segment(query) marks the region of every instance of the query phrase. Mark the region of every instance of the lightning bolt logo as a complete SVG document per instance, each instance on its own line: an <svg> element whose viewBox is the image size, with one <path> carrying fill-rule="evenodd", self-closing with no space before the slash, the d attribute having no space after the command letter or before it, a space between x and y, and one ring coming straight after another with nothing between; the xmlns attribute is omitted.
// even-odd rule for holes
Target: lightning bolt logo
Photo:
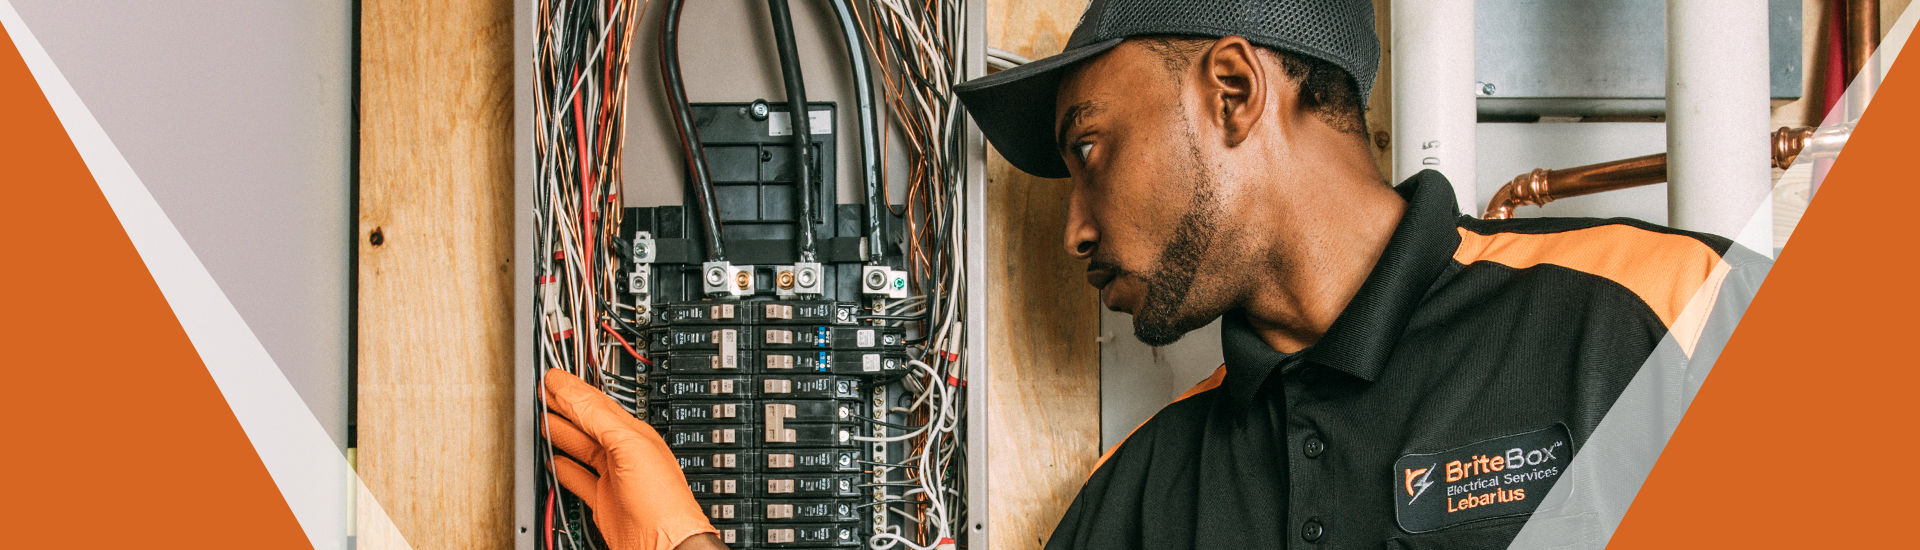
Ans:
<svg viewBox="0 0 1920 550"><path fill-rule="evenodd" d="M1428 468L1404 470L1405 478L1405 489L1410 496L1409 505L1426 491L1432 484L1430 480L1431 470L1437 463Z"/></svg>

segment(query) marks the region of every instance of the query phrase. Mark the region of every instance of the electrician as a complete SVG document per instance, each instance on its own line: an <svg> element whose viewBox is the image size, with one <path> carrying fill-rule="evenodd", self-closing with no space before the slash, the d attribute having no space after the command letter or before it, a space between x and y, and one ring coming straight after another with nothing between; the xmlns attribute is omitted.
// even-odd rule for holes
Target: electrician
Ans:
<svg viewBox="0 0 1920 550"><path fill-rule="evenodd" d="M1380 51L1369 0L1093 0L1060 55L965 83L956 90L986 137L1013 165L1034 175L1071 179L1065 242L1067 254L1088 262L1087 277L1107 307L1132 314L1137 338L1160 346L1221 318L1224 366L1103 456L1046 545L1065 549L1501 547L1528 533L1532 543L1602 546L1719 349L1714 337L1743 310L1769 263L1722 238L1627 220L1541 219L1486 221L1460 216L1449 181L1428 170L1393 187L1378 173L1365 131L1364 104L1374 82ZM721 548L659 436L596 390L562 372L545 376L548 436L566 455L553 464L562 484L588 502L605 537L615 549Z"/></svg>
<svg viewBox="0 0 1920 550"><path fill-rule="evenodd" d="M1381 55L1370 0L1093 0L1060 54L957 86L960 98L991 144L1013 165L1034 175L1072 180L1065 230L1066 253L1088 262L1087 278L1108 308L1131 314L1136 337L1158 347L1221 318L1224 366L1155 415L1101 460L1046 545L1062 549L1504 547L1535 521L1530 545L1602 546L1662 444L1684 407L1719 347L1703 334L1711 317L1717 334L1741 312L1770 262L1721 238L1628 220L1556 219L1485 221L1460 215L1450 182L1426 170L1393 187L1377 172L1363 112ZM1611 409L1618 414L1604 438L1594 435ZM1594 451L1576 464L1575 449Z"/></svg>

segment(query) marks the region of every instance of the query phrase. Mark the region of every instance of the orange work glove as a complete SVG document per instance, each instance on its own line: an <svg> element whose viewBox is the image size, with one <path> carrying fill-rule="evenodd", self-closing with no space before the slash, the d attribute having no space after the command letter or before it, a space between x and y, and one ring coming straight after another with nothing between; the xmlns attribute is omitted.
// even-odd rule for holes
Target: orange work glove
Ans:
<svg viewBox="0 0 1920 550"><path fill-rule="evenodd" d="M616 550L670 550L699 533L718 533L702 512L664 439L649 425L628 413L600 390L563 371L551 368L546 374L543 386L548 411L545 415L547 436L554 446L580 462L556 455L550 466L563 487L583 499L594 512L596 523L609 546ZM581 462L593 468L590 472Z"/></svg>

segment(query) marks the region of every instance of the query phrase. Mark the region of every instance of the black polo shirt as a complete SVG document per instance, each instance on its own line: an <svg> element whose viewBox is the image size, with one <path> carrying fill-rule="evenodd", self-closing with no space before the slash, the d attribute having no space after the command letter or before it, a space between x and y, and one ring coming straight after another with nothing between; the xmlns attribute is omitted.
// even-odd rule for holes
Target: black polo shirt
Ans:
<svg viewBox="0 0 1920 550"><path fill-rule="evenodd" d="M1732 244L1725 239L1627 220L1561 219L1480 220L1459 215L1449 183L1429 170L1396 187L1410 204L1379 261L1351 302L1317 343L1290 355L1269 348L1236 312L1223 319L1224 366L1215 376L1151 418L1101 461L1046 545L1066 549L1503 547L1514 538L1641 367L1650 361L1684 362L1691 353L1701 316L1685 309L1695 294L1714 295L1729 269L1721 259ZM1661 360L1655 348L1681 351Z"/></svg>

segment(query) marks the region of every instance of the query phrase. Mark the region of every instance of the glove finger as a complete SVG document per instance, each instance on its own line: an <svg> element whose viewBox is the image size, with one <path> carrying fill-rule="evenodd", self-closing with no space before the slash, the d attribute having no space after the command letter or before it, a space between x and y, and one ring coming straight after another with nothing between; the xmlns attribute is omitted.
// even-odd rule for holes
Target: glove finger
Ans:
<svg viewBox="0 0 1920 550"><path fill-rule="evenodd" d="M574 458L599 471L605 471L605 450L586 433L566 419L551 412L545 413L547 437L552 444L570 457Z"/></svg>
<svg viewBox="0 0 1920 550"><path fill-rule="evenodd" d="M661 439L651 426L634 418L601 390L589 385L571 374L558 369L548 369L543 385L547 407L570 421L604 447L609 447L645 434L657 442Z"/></svg>
<svg viewBox="0 0 1920 550"><path fill-rule="evenodd" d="M562 487L579 497L591 508L599 509L598 491L600 478L578 463L563 456L556 456L548 463Z"/></svg>

